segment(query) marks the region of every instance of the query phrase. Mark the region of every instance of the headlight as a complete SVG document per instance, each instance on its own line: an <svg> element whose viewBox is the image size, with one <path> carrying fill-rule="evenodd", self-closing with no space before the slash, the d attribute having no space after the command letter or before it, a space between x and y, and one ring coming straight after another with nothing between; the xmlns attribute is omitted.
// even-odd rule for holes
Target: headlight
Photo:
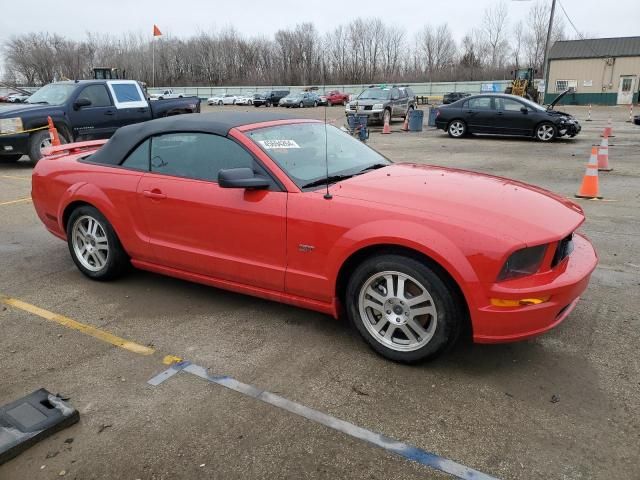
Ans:
<svg viewBox="0 0 640 480"><path fill-rule="evenodd" d="M21 117L12 117L14 118L0 119L0 133L20 133L23 129L23 125Z"/></svg>
<svg viewBox="0 0 640 480"><path fill-rule="evenodd" d="M380 103L378 104L374 104L372 108L374 109L372 110L382 110L384 108L384 104Z"/></svg>
<svg viewBox="0 0 640 480"><path fill-rule="evenodd" d="M533 274L539 269L547 249L547 244L533 247L521 249L511 254L505 263L498 277L498 281L501 281Z"/></svg>
<svg viewBox="0 0 640 480"><path fill-rule="evenodd" d="M345 108L347 109L351 109L351 104L349 101L347 104L346 102Z"/></svg>

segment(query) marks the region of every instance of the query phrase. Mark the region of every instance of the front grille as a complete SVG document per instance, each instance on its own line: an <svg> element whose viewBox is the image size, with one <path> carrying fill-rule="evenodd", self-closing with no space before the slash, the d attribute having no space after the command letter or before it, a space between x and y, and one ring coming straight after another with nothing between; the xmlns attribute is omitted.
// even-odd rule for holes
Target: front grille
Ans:
<svg viewBox="0 0 640 480"><path fill-rule="evenodd" d="M552 269L556 266L573 251L574 246L573 241L573 233L572 233L566 237L559 242L551 264Z"/></svg>
<svg viewBox="0 0 640 480"><path fill-rule="evenodd" d="M366 105L365 107L364 105L364 110L372 110L373 108L373 106L371 105Z"/></svg>

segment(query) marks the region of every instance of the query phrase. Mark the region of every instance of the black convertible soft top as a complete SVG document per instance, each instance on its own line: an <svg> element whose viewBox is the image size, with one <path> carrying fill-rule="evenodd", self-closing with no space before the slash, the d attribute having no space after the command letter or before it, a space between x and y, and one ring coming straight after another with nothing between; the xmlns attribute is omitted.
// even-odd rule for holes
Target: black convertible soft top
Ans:
<svg viewBox="0 0 640 480"><path fill-rule="evenodd" d="M86 160L95 163L116 165L121 163L124 159L137 145L150 136L174 132L195 132L208 133L226 136L232 128L249 124L279 120L289 120L297 118L287 115L268 112L217 112L213 113L189 114L172 116L129 125L119 128L106 144Z"/></svg>

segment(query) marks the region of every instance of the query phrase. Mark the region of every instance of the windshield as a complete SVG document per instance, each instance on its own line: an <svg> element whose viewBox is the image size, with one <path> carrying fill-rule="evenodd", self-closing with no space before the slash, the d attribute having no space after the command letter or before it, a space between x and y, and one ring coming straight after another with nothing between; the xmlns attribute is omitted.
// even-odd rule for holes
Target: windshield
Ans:
<svg viewBox="0 0 640 480"><path fill-rule="evenodd" d="M390 165L390 161L377 152L336 127L319 123L300 123L261 128L248 133L254 142L279 165L298 187L302 188L306 185L326 178L328 169L329 177L357 174L368 168Z"/></svg>
<svg viewBox="0 0 640 480"><path fill-rule="evenodd" d="M31 104L38 103L44 103L52 105L61 105L66 102L75 88L75 84L59 83L55 83L44 86L32 94L26 102Z"/></svg>
<svg viewBox="0 0 640 480"><path fill-rule="evenodd" d="M358 97L359 100L365 100L369 99L374 100L386 100L390 98L390 90L386 89L376 88L371 88L373 89L368 89L362 92Z"/></svg>

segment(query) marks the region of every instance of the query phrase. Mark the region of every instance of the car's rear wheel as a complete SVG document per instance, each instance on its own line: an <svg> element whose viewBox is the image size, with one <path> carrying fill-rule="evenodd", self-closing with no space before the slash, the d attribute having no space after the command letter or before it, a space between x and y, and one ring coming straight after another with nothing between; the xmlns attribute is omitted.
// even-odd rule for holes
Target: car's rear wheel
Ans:
<svg viewBox="0 0 640 480"><path fill-rule="evenodd" d="M537 139L543 142L547 142L552 141L556 137L558 133L556 127L552 123L546 122L537 126L535 134Z"/></svg>
<svg viewBox="0 0 640 480"><path fill-rule="evenodd" d="M300 107L298 108L304 108L304 103L301 101L298 106Z"/></svg>
<svg viewBox="0 0 640 480"><path fill-rule="evenodd" d="M221 99L219 102L218 100L218 105L221 106L223 105L223 101Z"/></svg>
<svg viewBox="0 0 640 480"><path fill-rule="evenodd" d="M349 318L364 340L378 353L391 360L407 363L412 363L432 358L444 352L458 337L464 317L464 311L456 296L445 280L433 269L416 259L394 254L387 254L370 258L357 267L349 280L345 298Z"/></svg>
<svg viewBox="0 0 640 480"><path fill-rule="evenodd" d="M88 277L95 280L108 280L116 277L123 273L128 265L128 257L121 244L113 228L104 216L94 207L86 205L76 208L71 214L67 222L67 239L70 252L74 262L80 271Z"/></svg>
<svg viewBox="0 0 640 480"><path fill-rule="evenodd" d="M464 136L467 132L467 128L465 122L461 120L453 120L448 126L447 131L449 135L454 138L460 138Z"/></svg>

